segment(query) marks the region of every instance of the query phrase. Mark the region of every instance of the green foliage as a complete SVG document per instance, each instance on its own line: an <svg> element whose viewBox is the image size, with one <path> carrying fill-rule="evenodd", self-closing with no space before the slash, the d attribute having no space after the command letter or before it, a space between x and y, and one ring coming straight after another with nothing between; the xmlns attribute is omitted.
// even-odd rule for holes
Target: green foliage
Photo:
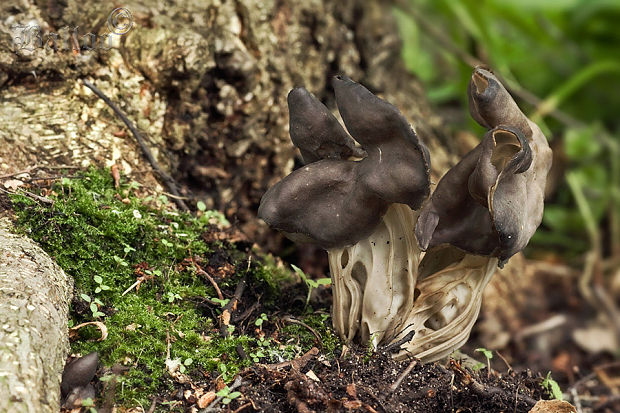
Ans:
<svg viewBox="0 0 620 413"><path fill-rule="evenodd" d="M318 345L326 356L331 357L336 349L341 343L339 338L334 333L330 324L331 323L329 315L320 313L316 313L300 317L298 319L314 330L320 337L322 341ZM288 324L281 329L285 342L289 344L300 353L306 352L305 350L317 345L317 340L313 333L305 326L297 324ZM286 351L289 352L291 348ZM285 359L291 357L284 357Z"/></svg>
<svg viewBox="0 0 620 413"><path fill-rule="evenodd" d="M295 272L304 282L308 288L308 292L305 305L307 307L309 303L313 289L317 288L321 285L331 285L331 278L320 278L315 280L309 277L298 267L292 264L291 266Z"/></svg>
<svg viewBox="0 0 620 413"><path fill-rule="evenodd" d="M491 367L490 362L493 357L493 353L492 351L485 348L478 348L474 351L482 353L485 357L487 361L487 369L489 376L491 371ZM479 367L477 363L472 369L475 371L480 369L482 367Z"/></svg>
<svg viewBox="0 0 620 413"><path fill-rule="evenodd" d="M475 351L483 354L487 360L489 360L493 358L493 354L492 351L485 348L477 348Z"/></svg>
<svg viewBox="0 0 620 413"><path fill-rule="evenodd" d="M262 324L269 319L265 313L262 313L258 319L256 319L255 324L258 327L262 327Z"/></svg>
<svg viewBox="0 0 620 413"><path fill-rule="evenodd" d="M551 372L548 372L547 376L543 380L541 384L543 388L547 391L549 395L555 399L559 400L563 400L563 395L559 385L551 376Z"/></svg>
<svg viewBox="0 0 620 413"><path fill-rule="evenodd" d="M241 396L241 393L237 391L231 391L231 389L227 386L215 394L219 397L222 397L222 404L226 405L228 404L233 400Z"/></svg>
<svg viewBox="0 0 620 413"><path fill-rule="evenodd" d="M151 198L141 199L135 195L138 185L126 184L115 190L109 171L88 170L81 179L64 179L54 186L53 205L41 204L25 196L15 195L11 197L18 220L18 227L39 243L75 281L75 297L72 304L70 326L97 319L108 327L108 339L95 342L100 333L94 328L82 328L72 346L72 352L86 354L97 350L104 365L122 364L129 367L128 373L117 376L116 402L123 405L149 404L154 394L162 394L173 388L174 383L166 368L167 345L170 344L170 360L181 373L195 374L199 371L215 371L226 381L231 380L240 369L260 360L277 361L282 357L297 357L309 348L305 342L283 345L266 339L240 335L222 338L210 315L197 305L207 297L225 307L228 300L218 300L213 287L179 264L191 253L208 258L212 247L222 251L229 247L219 244L206 245L202 236L213 224L213 219L220 215L205 210L200 217L168 210L162 201ZM271 258L266 258L264 263L249 263L246 255L230 250L238 272L221 282L220 287L235 286L244 275L255 286L261 286L267 295L276 295L283 280L292 278L290 273L276 266ZM237 346L242 346L253 359L241 359L237 352ZM150 277L137 290L135 283L141 273ZM267 319L267 314L260 314L259 328ZM158 210L150 205L164 205ZM232 394L227 396L231 401L236 395Z"/></svg>
<svg viewBox="0 0 620 413"><path fill-rule="evenodd" d="M620 121L617 115L620 105L620 33L617 29L617 22L620 17L620 2L603 0L563 0L557 1L489 0L482 3L475 0L405 0L407 6L394 10L403 39L403 55L406 66L422 80L432 102L441 108L449 108L458 102L463 109L468 105L465 92L471 73L471 67L464 62L464 55L468 55L486 63L504 78L510 88L530 90L543 101L535 107L519 99L519 104L532 119L541 125L550 140L560 139L553 146L559 160L564 160L571 181L560 181L557 190L547 202L542 226L531 241L534 246L562 251L567 257L580 255L600 239L602 234L609 233L612 245L620 243ZM482 129L468 115L454 125L459 130L468 129L481 137ZM572 118L560 120L548 114L558 108ZM607 225L609 230L600 230Z"/></svg>

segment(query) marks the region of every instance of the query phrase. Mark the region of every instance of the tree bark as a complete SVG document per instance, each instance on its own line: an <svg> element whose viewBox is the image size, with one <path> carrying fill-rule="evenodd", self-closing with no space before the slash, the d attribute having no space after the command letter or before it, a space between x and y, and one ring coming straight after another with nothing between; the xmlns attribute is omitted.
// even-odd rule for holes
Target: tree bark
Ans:
<svg viewBox="0 0 620 413"><path fill-rule="evenodd" d="M0 221L0 396L0 412L55 412L59 411L60 389L60 379L69 349L67 334L68 306L72 296L72 280L49 257L45 252L28 238L11 233L9 221L4 219Z"/></svg>

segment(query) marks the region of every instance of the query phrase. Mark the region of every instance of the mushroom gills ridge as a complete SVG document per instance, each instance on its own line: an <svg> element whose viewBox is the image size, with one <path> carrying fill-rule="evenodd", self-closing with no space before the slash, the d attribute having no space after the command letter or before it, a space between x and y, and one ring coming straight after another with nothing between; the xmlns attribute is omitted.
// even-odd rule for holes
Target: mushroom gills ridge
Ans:
<svg viewBox="0 0 620 413"><path fill-rule="evenodd" d="M417 241L411 229L417 218L417 213L404 204L394 204L389 207L382 221L371 235L352 246L328 249L328 254L333 292L333 325L340 337L346 341L370 342L375 348L381 343L388 343L403 330L407 316L412 309L414 290L416 284L420 253Z"/></svg>
<svg viewBox="0 0 620 413"><path fill-rule="evenodd" d="M413 335L401 345L394 357L402 360L414 355L423 362L430 362L447 356L465 343L476 320L481 306L482 293L497 268L498 258L465 254L453 247L444 248L455 251L456 258L437 252L443 249L437 248L425 253L421 251L412 230L419 213L402 204L393 204L389 208L381 223L369 237L352 246L327 250L333 289L333 325L340 338L347 342L355 341L370 345L375 349L379 346L399 342L408 335ZM438 262L428 275L424 270L424 258L431 260L437 258Z"/></svg>

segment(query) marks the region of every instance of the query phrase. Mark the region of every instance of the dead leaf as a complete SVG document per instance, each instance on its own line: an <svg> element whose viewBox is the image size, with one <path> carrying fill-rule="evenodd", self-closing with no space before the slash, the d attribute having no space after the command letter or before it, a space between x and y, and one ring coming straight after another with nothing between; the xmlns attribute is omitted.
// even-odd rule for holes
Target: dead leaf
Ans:
<svg viewBox="0 0 620 413"><path fill-rule="evenodd" d="M354 383L353 383L346 385L346 393L350 396L356 399L357 399L356 387Z"/></svg>
<svg viewBox="0 0 620 413"><path fill-rule="evenodd" d="M203 395L199 398L197 404L198 408L203 409L210 405L216 397L216 393L212 391L209 391Z"/></svg>
<svg viewBox="0 0 620 413"><path fill-rule="evenodd" d="M228 310L224 310L220 316L221 319L223 324L224 325L228 326L230 322L231 315L229 311Z"/></svg>
<svg viewBox="0 0 620 413"><path fill-rule="evenodd" d="M111 168L111 172L113 179L115 188L119 188L120 186L120 173L119 168L117 164L113 164Z"/></svg>
<svg viewBox="0 0 620 413"><path fill-rule="evenodd" d="M24 185L24 182L20 180L14 179L9 179L4 182L4 186L6 189L15 190L19 187Z"/></svg>
<svg viewBox="0 0 620 413"><path fill-rule="evenodd" d="M306 374L306 376L310 378L312 380L316 382L320 382L320 380L316 374L311 370L309 370Z"/></svg>
<svg viewBox="0 0 620 413"><path fill-rule="evenodd" d="M352 410L359 409L361 406L362 408L362 402L358 400L349 401L347 400L348 401L343 401L343 407L347 409Z"/></svg>
<svg viewBox="0 0 620 413"><path fill-rule="evenodd" d="M605 351L612 353L615 353L620 345L614 332L611 328L598 325L594 325L588 327L574 330L572 334L573 339L578 346L589 353L597 353Z"/></svg>
<svg viewBox="0 0 620 413"><path fill-rule="evenodd" d="M536 404L528 413L576 413L576 408L569 403L565 401L555 400L539 400Z"/></svg>

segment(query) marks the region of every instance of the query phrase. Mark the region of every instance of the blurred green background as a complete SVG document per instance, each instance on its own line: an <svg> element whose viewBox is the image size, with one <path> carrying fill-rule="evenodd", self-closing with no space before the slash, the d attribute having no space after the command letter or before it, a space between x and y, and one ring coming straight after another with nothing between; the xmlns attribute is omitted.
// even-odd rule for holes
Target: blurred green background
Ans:
<svg viewBox="0 0 620 413"><path fill-rule="evenodd" d="M397 0L394 10L403 40L403 57L407 66L422 82L432 103L440 114L444 114L453 131L470 131L481 138L483 131L468 115L465 91L471 75L472 65L485 64L502 77L506 85L526 114L540 125L554 150L554 177L549 186L543 223L528 247L529 255L565 261L580 261L586 251L594 252L601 258L620 255L620 63L620 0Z"/></svg>

